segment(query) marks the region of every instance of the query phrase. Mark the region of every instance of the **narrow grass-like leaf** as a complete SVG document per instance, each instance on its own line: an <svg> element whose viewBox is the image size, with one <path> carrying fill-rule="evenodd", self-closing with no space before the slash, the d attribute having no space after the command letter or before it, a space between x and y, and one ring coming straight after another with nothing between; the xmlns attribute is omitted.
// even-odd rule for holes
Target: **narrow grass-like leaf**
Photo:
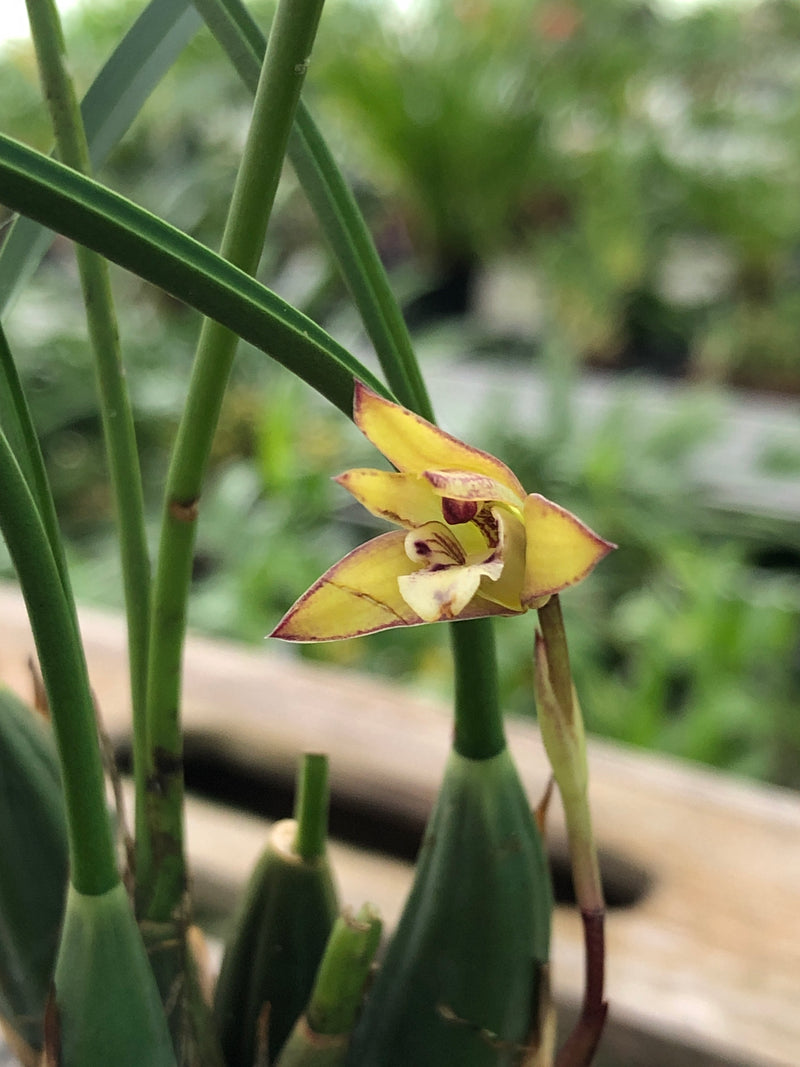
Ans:
<svg viewBox="0 0 800 1067"><path fill-rule="evenodd" d="M84 97L81 109L93 169L98 168L125 133L154 89L202 23L190 0L151 0L107 61ZM0 316L12 306L19 293L34 272L53 239L54 233L28 217L18 217L0 248Z"/></svg>
<svg viewBox="0 0 800 1067"><path fill-rule="evenodd" d="M143 796L146 789L145 777L147 652L151 584L149 555L145 530L142 478L132 409L125 374L108 262L100 255L79 245L75 248L91 352L93 356L122 567L133 722L134 767L137 795ZM91 171L89 148L66 54L60 19L54 0L27 0L30 25L44 94L54 130L59 158L77 171L87 174Z"/></svg>
<svg viewBox="0 0 800 1067"><path fill-rule="evenodd" d="M0 687L0 848L9 861L0 863L0 1017L29 1048L40 1050L43 1045L43 1025L45 1006L52 979L62 921L68 874L67 834L59 762L50 723L10 692Z"/></svg>
<svg viewBox="0 0 800 1067"><path fill-rule="evenodd" d="M293 133L289 143L288 157L322 228L364 323L390 387L401 402L424 417L433 419L432 409L406 326L371 236L349 188L334 158L308 110L301 101L297 111ZM195 0L195 4L246 85L254 91L265 47L264 36L241 0Z"/></svg>
<svg viewBox="0 0 800 1067"><path fill-rule="evenodd" d="M237 0L198 0L195 6L187 0L152 0L100 72L83 101L82 111L93 167L97 168L129 127L145 100L202 23L197 8L223 47L243 81L254 91L266 40L246 7ZM289 147L289 158L324 231L357 306L391 388L400 401L430 419L433 413L403 319L370 235L349 188L310 113L301 101ZM40 261L53 237L52 233L30 218L21 217L15 222L0 251L0 316L10 306Z"/></svg>
<svg viewBox="0 0 800 1067"><path fill-rule="evenodd" d="M268 289L195 240L120 195L7 136L0 134L0 202L91 248L224 325L292 371L351 418L354 378L358 378L383 395L391 395L378 378L319 326Z"/></svg>
<svg viewBox="0 0 800 1067"><path fill-rule="evenodd" d="M35 502L63 582L66 576L66 567L54 504L37 436L17 371L4 331L0 324L0 426L5 434Z"/></svg>
<svg viewBox="0 0 800 1067"><path fill-rule="evenodd" d="M0 430L0 528L14 564L27 607L46 690L61 763L66 808L70 854L70 880L80 893L101 894L120 882L105 799L105 785L96 728L95 712L84 655L75 625L72 597L61 579L34 498L5 435Z"/></svg>

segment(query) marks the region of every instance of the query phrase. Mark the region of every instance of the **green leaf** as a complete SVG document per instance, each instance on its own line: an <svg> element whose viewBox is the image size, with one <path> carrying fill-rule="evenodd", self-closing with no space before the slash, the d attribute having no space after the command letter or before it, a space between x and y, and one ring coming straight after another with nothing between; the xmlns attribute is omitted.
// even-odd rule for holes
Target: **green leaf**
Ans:
<svg viewBox="0 0 800 1067"><path fill-rule="evenodd" d="M104 776L97 735L96 714L67 574L60 573L33 496L4 433L0 429L0 528L16 571L26 605L48 699L62 770L70 849L70 879L80 892L102 893L120 881L106 805Z"/></svg>
<svg viewBox="0 0 800 1067"><path fill-rule="evenodd" d="M5 434L37 507L63 581L65 565L55 509L36 433L13 358L4 332L0 324L0 426Z"/></svg>
<svg viewBox="0 0 800 1067"><path fill-rule="evenodd" d="M83 99L82 112L93 168L99 167L133 121L151 92L202 23L196 6L232 62L245 84L254 92L265 48L265 38L245 6L237 0L197 0L195 7L187 0L152 0L109 59ZM402 316L371 237L350 190L309 111L300 103L288 155L347 283L390 386L400 401L430 419L432 410ZM17 219L0 251L0 316L9 308L38 265L54 235L30 217Z"/></svg>
<svg viewBox="0 0 800 1067"><path fill-rule="evenodd" d="M45 1005L52 980L63 915L68 873L68 847L63 795L57 753L49 723L9 691L0 688L0 854L10 859L0 864L0 1016L31 1048L42 1048Z"/></svg>
<svg viewBox="0 0 800 1067"><path fill-rule="evenodd" d="M351 418L354 378L358 378L383 395L388 395L387 387L324 330L268 289L200 243L116 193L0 133L0 201L101 254L229 328L296 374Z"/></svg>
<svg viewBox="0 0 800 1067"><path fill-rule="evenodd" d="M132 26L101 70L82 101L81 110L93 168L98 168L125 133L155 87L202 23L190 0L151 0L149 5ZM31 219L20 217L10 230L0 252L0 316L10 307L35 270L53 239L54 233Z"/></svg>

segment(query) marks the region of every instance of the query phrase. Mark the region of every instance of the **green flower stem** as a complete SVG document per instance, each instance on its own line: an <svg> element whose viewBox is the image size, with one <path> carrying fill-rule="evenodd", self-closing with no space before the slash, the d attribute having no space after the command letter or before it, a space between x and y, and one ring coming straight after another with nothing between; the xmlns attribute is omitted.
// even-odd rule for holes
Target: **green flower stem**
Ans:
<svg viewBox="0 0 800 1067"><path fill-rule="evenodd" d="M571 679L567 642L559 598L555 595L538 611L541 633L536 634L536 701L541 735L562 800L565 815L575 891L584 929L585 981L584 998L580 1017L557 1057L557 1067L584 1067L591 1062L604 1026L607 1010L604 994L605 951L604 938L605 905L588 798L588 769L582 712Z"/></svg>
<svg viewBox="0 0 800 1067"><path fill-rule="evenodd" d="M461 756L481 760L494 757L504 749L506 744L498 691L497 664L492 619L484 618L453 623L450 627L451 645L455 663L456 683L454 748Z"/></svg>
<svg viewBox="0 0 800 1067"><path fill-rule="evenodd" d="M563 802L569 837L576 897L583 912L603 911L604 903L596 849L593 836L588 795L588 771L584 728L581 710L572 683L566 635L559 598L555 594L538 612L541 632L536 641L537 701L542 737Z"/></svg>
<svg viewBox="0 0 800 1067"><path fill-rule="evenodd" d="M294 818L297 824L297 832L294 844L294 851L304 862L311 862L322 856L325 851L328 822L329 792L328 760L326 755L306 753L302 761L295 804Z"/></svg>
<svg viewBox="0 0 800 1067"><path fill-rule="evenodd" d="M137 905L140 915L154 921L167 921L180 905L184 892L182 739L179 714L181 661L199 496L225 388L239 336L208 318L203 324L187 399L167 478L166 499L153 600L148 687L149 774L153 787L147 797L147 831L137 843ZM321 11L322 0L281 0L275 18L255 100L251 125L221 246L222 256L250 274L256 272L291 127Z"/></svg>
<svg viewBox="0 0 800 1067"><path fill-rule="evenodd" d="M65 798L70 855L70 881L76 890L85 895L101 895L119 883L112 833L105 803L104 782L93 704L85 661L74 622L74 614L35 502L5 435L0 431L0 527L17 572L30 619L49 702L61 766Z"/></svg>
<svg viewBox="0 0 800 1067"><path fill-rule="evenodd" d="M433 420L433 410L405 323L372 238L350 190L326 142L305 105L300 101L288 149L288 156L326 237L374 347L387 381L398 400L427 419ZM238 0L196 0L195 5L247 87L253 91L257 83L259 69L266 45L260 29L243 3Z"/></svg>
<svg viewBox="0 0 800 1067"><path fill-rule="evenodd" d="M582 723L576 723L576 711L568 646L559 595L550 596L546 603L537 611L546 653L546 661L549 681L565 722L570 729L580 727L580 735L582 744Z"/></svg>
<svg viewBox="0 0 800 1067"><path fill-rule="evenodd" d="M133 719L134 769L137 795L143 800L145 787L147 642L149 622L150 566L145 531L142 481L132 411L125 379L107 261L97 254L79 245L76 254L99 387L100 403L119 537L127 620L129 665ZM53 124L58 154L64 163L83 174L91 173L89 150L78 102L68 70L60 19L53 0L26 0L42 84Z"/></svg>
<svg viewBox="0 0 800 1067"><path fill-rule="evenodd" d="M434 413L408 331L369 231L335 160L313 119L301 100L289 145L289 158L325 234L373 344L386 379L398 401L433 422ZM459 622L450 627L456 674L456 749L465 755L484 759L495 755L505 747L497 684L497 669L493 630L490 619ZM246 84L252 89L264 45L260 30L240 0L195 0L196 6Z"/></svg>

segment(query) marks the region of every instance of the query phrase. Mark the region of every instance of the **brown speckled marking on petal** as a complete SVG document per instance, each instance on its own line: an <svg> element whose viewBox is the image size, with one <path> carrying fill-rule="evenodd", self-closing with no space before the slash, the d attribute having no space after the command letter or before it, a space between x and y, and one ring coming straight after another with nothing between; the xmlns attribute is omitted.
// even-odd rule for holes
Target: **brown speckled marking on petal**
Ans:
<svg viewBox="0 0 800 1067"><path fill-rule="evenodd" d="M406 531L390 531L355 549L332 567L300 597L279 622L270 636L288 641L307 642L336 640L401 625L414 625L421 621L409 608L401 596L397 583L398 577L413 569L405 550Z"/></svg>
<svg viewBox="0 0 800 1067"><path fill-rule="evenodd" d="M387 603L363 590L351 587L335 581L328 581L330 586L356 598L361 599L369 603L373 604L380 609L386 611L390 616L397 620L397 624L401 625L406 623L401 615Z"/></svg>
<svg viewBox="0 0 800 1067"><path fill-rule="evenodd" d="M433 490L441 496L456 500L477 502L479 504L491 501L504 503L513 506L520 506L525 496L513 490L504 482L485 474L480 474L469 470L447 469L437 469L430 466L422 471L422 475L431 486Z"/></svg>
<svg viewBox="0 0 800 1067"><path fill-rule="evenodd" d="M463 565L466 561L467 557L463 547L455 535L444 525L434 521L409 531L405 539L405 550L411 562L428 562L434 567L438 566Z"/></svg>
<svg viewBox="0 0 800 1067"><path fill-rule="evenodd" d="M500 542L500 534L498 521L493 512L491 505L485 504L477 512L472 520L481 532L485 539L489 547L493 548L498 546Z"/></svg>

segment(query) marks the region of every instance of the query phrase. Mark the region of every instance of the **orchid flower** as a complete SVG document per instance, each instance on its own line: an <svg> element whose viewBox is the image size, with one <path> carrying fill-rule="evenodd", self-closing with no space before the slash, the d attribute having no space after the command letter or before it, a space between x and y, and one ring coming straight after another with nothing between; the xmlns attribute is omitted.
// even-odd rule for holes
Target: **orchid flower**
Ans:
<svg viewBox="0 0 800 1067"><path fill-rule="evenodd" d="M408 410L383 398L359 382L355 383L354 420L360 430L392 464L396 470L353 469L336 478L368 511L400 527L361 545L328 570L289 610L270 636L298 642L324 641L362 635L393 627L498 615L515 615L544 605L551 596L583 579L614 546L597 535L571 513L538 494L526 494L515 475L502 461L461 441Z"/></svg>

